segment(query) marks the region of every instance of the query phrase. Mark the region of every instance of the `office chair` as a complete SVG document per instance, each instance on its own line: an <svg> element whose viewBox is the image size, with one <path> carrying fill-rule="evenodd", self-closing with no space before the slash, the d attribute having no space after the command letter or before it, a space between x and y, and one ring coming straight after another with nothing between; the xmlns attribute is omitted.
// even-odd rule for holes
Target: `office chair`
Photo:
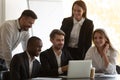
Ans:
<svg viewBox="0 0 120 80"><path fill-rule="evenodd" d="M120 73L120 66L118 65L116 65L116 70L119 75Z"/></svg>

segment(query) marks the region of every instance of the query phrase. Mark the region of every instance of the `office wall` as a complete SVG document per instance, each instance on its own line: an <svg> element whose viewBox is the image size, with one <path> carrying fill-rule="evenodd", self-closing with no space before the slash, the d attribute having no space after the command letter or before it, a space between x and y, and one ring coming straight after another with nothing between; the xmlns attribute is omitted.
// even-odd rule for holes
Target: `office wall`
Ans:
<svg viewBox="0 0 120 80"><path fill-rule="evenodd" d="M2 0L0 0L0 25L2 21Z"/></svg>
<svg viewBox="0 0 120 80"><path fill-rule="evenodd" d="M23 10L28 8L27 1L28 0L16 0L18 1L14 0L0 0L0 24L6 20L13 19L14 19L18 18Z"/></svg>
<svg viewBox="0 0 120 80"><path fill-rule="evenodd" d="M38 18L33 26L33 35L40 37L43 41L43 46L42 50L44 50L50 47L51 45L51 41L50 43L49 36L50 32L54 29L60 29L62 22L63 18L66 17L71 16L71 7L73 6L71 6L73 2L73 0L63 0L65 1L61 0L30 0L30 9L33 9L36 13L38 16Z"/></svg>
<svg viewBox="0 0 120 80"><path fill-rule="evenodd" d="M1 24L4 20L4 0L0 0L0 26Z"/></svg>
<svg viewBox="0 0 120 80"><path fill-rule="evenodd" d="M16 0L18 1L14 0L5 0L5 20L11 19L15 19L18 18L23 10L28 8L27 4L27 0Z"/></svg>
<svg viewBox="0 0 120 80"><path fill-rule="evenodd" d="M27 1L28 0L16 0L18 1L14 0L0 0L0 24L6 20L13 19L14 19L18 18L23 10L28 8Z"/></svg>
<svg viewBox="0 0 120 80"><path fill-rule="evenodd" d="M63 19L63 8L62 1L46 1L48 0L43 1L37 0L33 1L35 0L30 0L30 9L34 10L36 13L38 17L38 18L33 26L33 35L36 36L40 37L41 38L43 42L43 46L42 50L44 50L50 47L51 45L51 41L50 43L49 36L50 32L54 29L60 28L62 19Z"/></svg>

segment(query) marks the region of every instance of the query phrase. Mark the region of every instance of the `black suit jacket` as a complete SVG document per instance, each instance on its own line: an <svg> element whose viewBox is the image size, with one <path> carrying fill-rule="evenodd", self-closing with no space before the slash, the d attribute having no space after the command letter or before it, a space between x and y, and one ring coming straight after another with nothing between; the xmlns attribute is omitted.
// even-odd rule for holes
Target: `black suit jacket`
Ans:
<svg viewBox="0 0 120 80"><path fill-rule="evenodd" d="M40 76L41 73L40 72L41 65L40 65L39 61L35 59L33 62L33 67L31 76L29 76L29 64L28 57L26 52L25 52L18 54L14 55L14 56L11 61L10 66L10 72L11 80L24 80L30 78L32 78Z"/></svg>
<svg viewBox="0 0 120 80"><path fill-rule="evenodd" d="M58 66L55 54L52 49L52 47L48 49L42 52L41 51L40 58L41 64L44 71L44 76L54 76L54 77L59 75L58 72ZM61 59L61 66L63 66L68 65L68 61L72 59L71 56L70 56L68 51L67 50L63 50L62 52ZM60 75L65 75L68 73L66 72L62 74Z"/></svg>
<svg viewBox="0 0 120 80"><path fill-rule="evenodd" d="M93 22L90 20L86 18L85 19L85 20L82 26L81 27L79 35L78 47L80 51L79 52L80 55L77 56L81 56L85 57L85 54L92 44L92 34L94 27ZM73 18L71 17L67 17L69 18L64 18L62 24L61 28L60 29L64 31L66 35L65 38L65 42L64 47L68 47L69 39L70 41L70 36L73 26Z"/></svg>

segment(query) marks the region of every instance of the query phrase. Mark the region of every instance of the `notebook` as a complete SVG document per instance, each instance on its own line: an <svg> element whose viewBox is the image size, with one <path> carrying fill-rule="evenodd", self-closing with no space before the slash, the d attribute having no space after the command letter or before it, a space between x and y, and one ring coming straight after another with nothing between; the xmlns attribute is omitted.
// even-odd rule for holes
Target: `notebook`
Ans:
<svg viewBox="0 0 120 80"><path fill-rule="evenodd" d="M92 60L70 60L68 65L68 69L67 78L90 78L90 73L92 65Z"/></svg>

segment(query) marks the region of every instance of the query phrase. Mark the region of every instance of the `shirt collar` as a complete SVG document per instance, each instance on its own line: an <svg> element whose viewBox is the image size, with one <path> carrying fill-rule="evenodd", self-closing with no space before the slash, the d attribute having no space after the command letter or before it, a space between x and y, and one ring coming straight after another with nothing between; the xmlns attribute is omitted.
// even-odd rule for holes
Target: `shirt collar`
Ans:
<svg viewBox="0 0 120 80"><path fill-rule="evenodd" d="M19 21L19 19L16 20L17 24L17 28L20 29L21 29Z"/></svg>
<svg viewBox="0 0 120 80"><path fill-rule="evenodd" d="M82 25L85 19L86 18L81 17L83 18L79 21L77 21L74 17L73 20L74 24L80 23L78 24Z"/></svg>
<svg viewBox="0 0 120 80"><path fill-rule="evenodd" d="M56 57L60 57L62 54L62 50L61 52L58 56L57 53L53 50L55 54Z"/></svg>

